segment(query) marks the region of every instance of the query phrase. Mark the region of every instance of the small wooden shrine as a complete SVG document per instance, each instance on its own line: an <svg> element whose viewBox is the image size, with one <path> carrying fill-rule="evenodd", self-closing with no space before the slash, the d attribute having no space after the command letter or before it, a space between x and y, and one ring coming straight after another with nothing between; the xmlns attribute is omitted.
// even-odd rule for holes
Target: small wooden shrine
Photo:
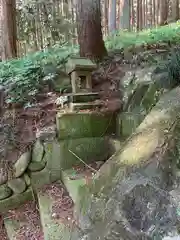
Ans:
<svg viewBox="0 0 180 240"><path fill-rule="evenodd" d="M91 77L92 71L96 69L98 67L92 61L86 58L78 57L74 57L70 59L69 60L67 64L67 72L69 75L71 79L72 88L72 92L74 93L87 92L91 92L92 90L92 79Z"/></svg>
<svg viewBox="0 0 180 240"><path fill-rule="evenodd" d="M90 60L85 58L79 57L72 57L68 62L66 66L66 71L70 77L71 81L72 91L73 92L66 95L67 96L62 96L58 99L60 102L62 106L61 108L71 112L77 112L85 110L91 110L99 108L102 104L96 102L100 97L99 98L99 93L93 92L92 87L92 79L91 77L92 71L96 69L98 67ZM63 106L64 104L65 102L65 106Z"/></svg>

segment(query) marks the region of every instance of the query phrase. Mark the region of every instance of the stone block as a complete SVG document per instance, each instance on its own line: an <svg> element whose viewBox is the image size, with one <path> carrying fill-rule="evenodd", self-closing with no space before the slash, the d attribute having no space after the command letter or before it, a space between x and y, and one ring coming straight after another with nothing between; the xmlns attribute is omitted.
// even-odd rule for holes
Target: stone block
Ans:
<svg viewBox="0 0 180 240"><path fill-rule="evenodd" d="M133 133L134 133L137 127L138 127L145 117L145 115L143 113L139 112L125 112L121 114L120 115L119 117L121 120L120 130L118 131L121 131L121 137L124 138L128 137Z"/></svg>
<svg viewBox="0 0 180 240"><path fill-rule="evenodd" d="M129 97L128 99L125 107L125 111L132 111L134 108L139 107L143 98L143 97L147 91L149 87L149 84L145 83L147 84L143 83L144 84L140 83L142 84L138 84L136 88L133 92Z"/></svg>
<svg viewBox="0 0 180 240"><path fill-rule="evenodd" d="M59 142L55 141L51 142L53 143L46 143L45 146L45 154L43 160L44 161L48 164L46 164L46 168L51 174L51 178L54 179L60 179L61 177L61 172L62 168L61 163L60 146Z"/></svg>
<svg viewBox="0 0 180 240"><path fill-rule="evenodd" d="M66 188L67 189L70 196L74 202L75 204L78 197L80 187L84 186L86 183L85 177L79 175L78 178L76 172L72 169L68 170L66 170L62 172L62 180ZM76 176L76 179L72 179L73 176Z"/></svg>
<svg viewBox="0 0 180 240"><path fill-rule="evenodd" d="M91 92L89 93L80 93L72 94L68 96L70 102L77 103L81 103L92 102L100 98L99 93L94 93L96 92L91 93Z"/></svg>
<svg viewBox="0 0 180 240"><path fill-rule="evenodd" d="M80 113L68 113L64 114L60 113L57 114L56 119L58 133L58 137L60 140L67 139L91 137L103 137L107 135L111 135L115 133L116 129L116 118L115 114L106 114L91 112L93 113L82 112Z"/></svg>
<svg viewBox="0 0 180 240"><path fill-rule="evenodd" d="M151 85L150 83L148 90L144 96L141 103L144 107L148 113L151 109L157 102L158 101L161 94L161 90L158 85L157 83L152 83Z"/></svg>
<svg viewBox="0 0 180 240"><path fill-rule="evenodd" d="M76 139L62 140L60 142L59 157L59 161L61 161L61 169L65 169L64 170L76 165L81 165L84 163L82 162L88 163L96 161L102 161L108 159L110 156L112 152L111 151L111 146L108 138L78 138L80 139Z"/></svg>
<svg viewBox="0 0 180 240"><path fill-rule="evenodd" d="M42 171L36 172L31 172L30 175L31 183L35 188L39 188L43 186L44 185L54 182L60 179L61 178L57 177L57 174L53 174L55 173L51 170L53 169L48 169L46 166ZM60 171L59 168L58 171Z"/></svg>
<svg viewBox="0 0 180 240"><path fill-rule="evenodd" d="M82 110L90 110L95 111L96 109L96 111L102 107L103 106L102 103L90 102L88 103L70 103L70 106L69 106L72 112L73 111L78 112Z"/></svg>

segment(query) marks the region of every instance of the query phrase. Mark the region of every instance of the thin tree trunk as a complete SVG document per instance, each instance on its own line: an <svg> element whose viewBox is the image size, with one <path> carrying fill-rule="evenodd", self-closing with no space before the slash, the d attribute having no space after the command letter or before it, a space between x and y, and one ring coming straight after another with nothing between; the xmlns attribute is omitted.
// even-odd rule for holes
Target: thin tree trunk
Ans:
<svg viewBox="0 0 180 240"><path fill-rule="evenodd" d="M173 20L176 21L179 19L179 0L174 0L172 3L172 12Z"/></svg>
<svg viewBox="0 0 180 240"><path fill-rule="evenodd" d="M106 36L108 33L108 5L109 1L108 0L104 0L104 21L105 19L104 24L104 30Z"/></svg>
<svg viewBox="0 0 180 240"><path fill-rule="evenodd" d="M17 57L17 37L16 18L16 4L15 0L2 0L2 4L3 22L3 29L2 33L3 37L2 45L2 59L4 60Z"/></svg>
<svg viewBox="0 0 180 240"><path fill-rule="evenodd" d="M167 24L168 12L168 0L161 0L160 5L160 25L166 25Z"/></svg>
<svg viewBox="0 0 180 240"><path fill-rule="evenodd" d="M109 30L110 33L116 30L116 0L109 0L109 16L108 20Z"/></svg>
<svg viewBox="0 0 180 240"><path fill-rule="evenodd" d="M78 40L80 47L80 56L83 57L87 57L93 60L98 61L102 59L106 54L107 56L107 51L105 47L102 35L101 22L101 21L100 0L78 0L76 7L77 13L77 22L78 36Z"/></svg>
<svg viewBox="0 0 180 240"><path fill-rule="evenodd" d="M121 1L120 10L121 14L120 15L120 28L130 30L130 25L131 11L130 0L123 0Z"/></svg>

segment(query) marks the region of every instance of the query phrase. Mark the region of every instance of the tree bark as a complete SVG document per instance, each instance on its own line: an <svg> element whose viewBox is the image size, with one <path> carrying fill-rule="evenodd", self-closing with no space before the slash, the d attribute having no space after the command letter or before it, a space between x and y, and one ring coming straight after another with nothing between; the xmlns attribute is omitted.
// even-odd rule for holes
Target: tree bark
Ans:
<svg viewBox="0 0 180 240"><path fill-rule="evenodd" d="M160 7L160 25L166 25L167 24L168 12L168 0L161 0Z"/></svg>
<svg viewBox="0 0 180 240"><path fill-rule="evenodd" d="M130 25L131 11L131 7L130 0L123 0L122 2L121 0L120 11L120 28L130 30Z"/></svg>
<svg viewBox="0 0 180 240"><path fill-rule="evenodd" d="M101 22L100 0L78 0L77 3L76 7L77 15L77 22L78 40L80 47L80 56L83 57L87 57L91 59L91 60L100 61L106 54L107 56L107 51L105 47L102 35Z"/></svg>
<svg viewBox="0 0 180 240"><path fill-rule="evenodd" d="M3 24L2 35L3 39L2 44L2 59L4 60L17 57L17 42L16 44L17 38L16 17L16 1L14 0L2 0L2 11L3 17L2 15L3 20Z"/></svg>
<svg viewBox="0 0 180 240"><path fill-rule="evenodd" d="M109 27L109 33L114 32L116 29L116 0L109 0L109 16L108 21L109 19L108 25L109 23L108 29Z"/></svg>
<svg viewBox="0 0 180 240"><path fill-rule="evenodd" d="M143 30L142 29L142 0L137 0L137 31Z"/></svg>
<svg viewBox="0 0 180 240"><path fill-rule="evenodd" d="M172 12L173 20L176 21L179 19L179 0L174 0L172 3Z"/></svg>

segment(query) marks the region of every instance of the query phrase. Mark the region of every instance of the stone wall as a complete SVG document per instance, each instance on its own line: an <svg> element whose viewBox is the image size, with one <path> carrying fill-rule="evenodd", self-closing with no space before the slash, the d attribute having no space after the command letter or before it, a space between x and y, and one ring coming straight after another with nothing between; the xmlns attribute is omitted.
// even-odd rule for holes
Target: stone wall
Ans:
<svg viewBox="0 0 180 240"><path fill-rule="evenodd" d="M162 239L163 236L167 235L169 231L176 230L178 219L176 213L176 204L173 200L169 192L172 188L174 177L174 169L176 169L176 162L179 156L177 145L179 139L180 95L180 88L176 88L163 96L132 135L127 140L119 151L118 151L103 165L90 184L81 188L79 192L79 200L76 205L75 214L83 235L82 240L93 240L97 239L122 240Z"/></svg>
<svg viewBox="0 0 180 240"><path fill-rule="evenodd" d="M30 150L22 154L18 160L15 163L10 173L6 169L2 168L0 172L0 212L6 211L9 209L15 208L22 204L23 202L33 198L33 189L42 187L44 185L61 179L61 172L76 165L80 165L84 162L89 163L95 161L103 161L108 159L115 150L112 143L110 140L111 135L115 133L115 122L116 116L112 114L86 113L78 113L64 114L58 113L56 121L57 128L55 127L42 129L39 133L36 141Z"/></svg>
<svg viewBox="0 0 180 240"><path fill-rule="evenodd" d="M124 97L123 101L124 103L123 112L118 113L117 122L117 134L122 137L125 138L129 137L136 129L144 119L145 117L155 105L161 96L167 91L171 90L172 86L170 84L168 85L169 82L164 75L164 72L159 74L155 72L157 66L146 67L143 71L141 68L133 71L127 71L123 79L122 78L122 83L124 90Z"/></svg>

